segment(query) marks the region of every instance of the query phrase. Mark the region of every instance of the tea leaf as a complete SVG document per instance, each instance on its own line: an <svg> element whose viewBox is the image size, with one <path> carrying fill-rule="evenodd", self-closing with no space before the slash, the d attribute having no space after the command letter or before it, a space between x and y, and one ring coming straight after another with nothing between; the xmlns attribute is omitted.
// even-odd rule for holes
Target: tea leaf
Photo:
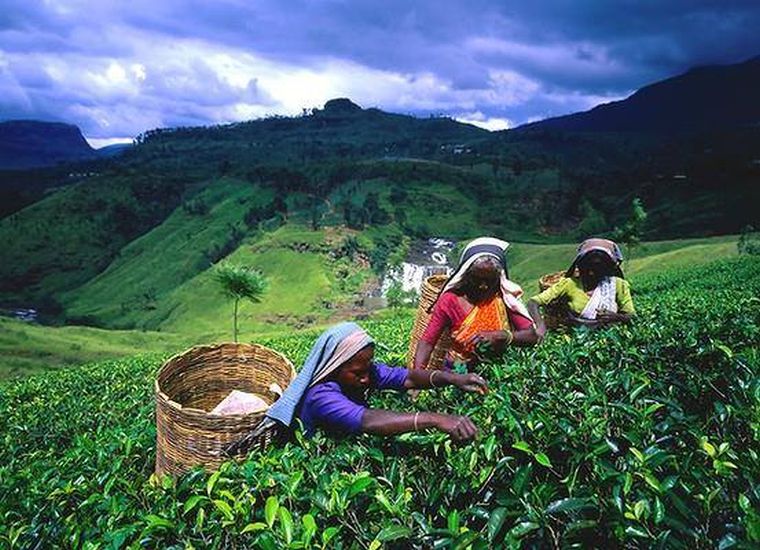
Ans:
<svg viewBox="0 0 760 550"><path fill-rule="evenodd" d="M412 531L407 527L399 525L391 525L381 530L375 539L384 542L394 541L399 539L408 537L411 535Z"/></svg>
<svg viewBox="0 0 760 550"><path fill-rule="evenodd" d="M586 499L578 498L565 498L554 501L548 505L545 511L548 514L552 514L582 509L590 506L590 502Z"/></svg>
<svg viewBox="0 0 760 550"><path fill-rule="evenodd" d="M279 504L277 499L274 495L267 498L265 505L265 520L270 529L273 526L276 515L279 508Z"/></svg>
<svg viewBox="0 0 760 550"><path fill-rule="evenodd" d="M496 536L501 529L505 521L507 515L508 509L503 506L492 511L488 520L487 529L488 539L491 543L495 540Z"/></svg>
<svg viewBox="0 0 760 550"><path fill-rule="evenodd" d="M703 437L700 441L701 448L709 457L714 458L716 455L716 450L714 446L708 442L706 438Z"/></svg>
<svg viewBox="0 0 760 550"><path fill-rule="evenodd" d="M262 522L256 522L254 523L249 523L241 530L241 534L258 531L268 528L266 524Z"/></svg>
<svg viewBox="0 0 760 550"><path fill-rule="evenodd" d="M284 507L279 507L278 512L279 517L280 521L280 527L284 538L287 544L291 544L293 533L293 523L292 516L288 509Z"/></svg>
<svg viewBox="0 0 760 550"><path fill-rule="evenodd" d="M542 465L551 469L552 465L547 455L543 453L540 452L535 454L535 459Z"/></svg>
<svg viewBox="0 0 760 550"><path fill-rule="evenodd" d="M530 446L524 441L518 441L511 446L514 448L523 451L529 454L533 454L533 452Z"/></svg>
<svg viewBox="0 0 760 550"><path fill-rule="evenodd" d="M357 479L350 486L348 495L350 499L351 498L362 492L376 482L372 477L366 476Z"/></svg>
<svg viewBox="0 0 760 550"><path fill-rule="evenodd" d="M207 494L210 497L214 487L219 478L221 474L221 471L216 471L209 477L206 488Z"/></svg>
<svg viewBox="0 0 760 550"><path fill-rule="evenodd" d="M222 500L213 500L213 503L218 510L224 515L226 519L230 521L234 519L234 515L230 506L228 503Z"/></svg>

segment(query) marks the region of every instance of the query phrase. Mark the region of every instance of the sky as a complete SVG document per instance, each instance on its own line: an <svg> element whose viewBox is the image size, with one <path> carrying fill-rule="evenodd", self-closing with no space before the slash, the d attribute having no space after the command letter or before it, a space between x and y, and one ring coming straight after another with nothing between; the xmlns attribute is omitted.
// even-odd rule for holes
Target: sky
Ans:
<svg viewBox="0 0 760 550"><path fill-rule="evenodd" d="M736 63L760 55L760 1L608 0L449 1L273 0L0 0L0 120L33 119L75 123L94 147L127 140L147 130L163 127L213 125L277 115L297 115L337 97L348 97L361 106L423 117L444 115L493 130L578 111L625 97L641 87L701 65Z"/></svg>

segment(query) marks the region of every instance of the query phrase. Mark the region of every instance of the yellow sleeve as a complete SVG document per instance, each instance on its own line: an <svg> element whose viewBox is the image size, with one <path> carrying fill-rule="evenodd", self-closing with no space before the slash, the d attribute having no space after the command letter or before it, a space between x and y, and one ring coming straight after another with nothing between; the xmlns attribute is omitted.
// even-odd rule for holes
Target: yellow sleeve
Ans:
<svg viewBox="0 0 760 550"><path fill-rule="evenodd" d="M568 287L572 279L569 278L564 277L556 283L536 296L533 296L530 300L542 306L546 305L563 296L567 295Z"/></svg>
<svg viewBox="0 0 760 550"><path fill-rule="evenodd" d="M635 310L630 290L630 284L625 279L617 278L616 291L616 298L618 305L618 310L620 313L635 314Z"/></svg>

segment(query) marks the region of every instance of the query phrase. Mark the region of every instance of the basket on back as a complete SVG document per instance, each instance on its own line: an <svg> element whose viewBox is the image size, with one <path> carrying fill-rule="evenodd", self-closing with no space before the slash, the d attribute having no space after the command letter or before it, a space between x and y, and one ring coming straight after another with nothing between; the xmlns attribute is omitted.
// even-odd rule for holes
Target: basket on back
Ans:
<svg viewBox="0 0 760 550"><path fill-rule="evenodd" d="M418 343L426 329L432 313L432 308L448 277L444 275L433 275L426 278L421 286L420 297L407 356L407 368L414 368L414 357ZM447 353L451 346L451 338L448 331L444 331L434 349L427 366L428 369L441 369Z"/></svg>
<svg viewBox="0 0 760 550"><path fill-rule="evenodd" d="M219 415L208 413L233 390L256 394L270 405L279 397L272 390L275 382L283 391L295 377L295 371L290 361L280 353L260 345L252 344L224 343L215 345L197 346L169 359L160 369L155 384L157 442L156 453L156 475L178 475L199 464L209 471L215 469L228 458L222 450L252 431L264 417L265 411L242 414ZM253 447L262 450L272 439L273 431L269 430L259 436Z"/></svg>
<svg viewBox="0 0 760 550"><path fill-rule="evenodd" d="M548 328L557 328L564 323L568 313L566 304L562 303L551 303L543 307L543 316L545 323ZM539 290L542 292L560 281L565 275L565 270L543 275L539 280Z"/></svg>

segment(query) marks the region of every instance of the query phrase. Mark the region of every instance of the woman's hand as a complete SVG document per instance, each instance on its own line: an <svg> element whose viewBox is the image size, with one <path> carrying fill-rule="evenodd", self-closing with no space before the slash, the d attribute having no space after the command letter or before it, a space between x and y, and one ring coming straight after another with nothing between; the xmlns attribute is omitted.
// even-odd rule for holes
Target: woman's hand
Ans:
<svg viewBox="0 0 760 550"><path fill-rule="evenodd" d="M487 343L493 347L501 346L506 341L508 337L506 332L501 330L494 331L480 331L468 339L467 343L469 346L476 347L481 344Z"/></svg>
<svg viewBox="0 0 760 550"><path fill-rule="evenodd" d="M541 315L539 306L534 300L529 300L527 306L528 311L534 322L534 331L536 338L536 343L541 343L546 335L547 329L543 316Z"/></svg>
<svg viewBox="0 0 760 550"><path fill-rule="evenodd" d="M617 312L603 311L597 313L597 320L601 323L609 324L610 323L622 322L626 322L630 320L630 316L626 314L622 314Z"/></svg>
<svg viewBox="0 0 760 550"><path fill-rule="evenodd" d="M440 430L446 433L456 442L460 442L469 441L475 438L478 432L477 428L471 420L465 416L458 416L443 414L439 414L436 427Z"/></svg>
<svg viewBox="0 0 760 550"><path fill-rule="evenodd" d="M361 427L363 432L385 436L403 433L418 432L430 429L436 429L446 433L456 442L472 440L479 432L473 422L467 417L424 411L414 412L416 413L391 411L379 409L366 409L363 415Z"/></svg>
<svg viewBox="0 0 760 550"><path fill-rule="evenodd" d="M486 381L479 374L472 373L460 375L458 373L453 381L454 385L464 391L471 392L476 392L482 394L486 394L488 391L488 387Z"/></svg>
<svg viewBox="0 0 760 550"><path fill-rule="evenodd" d="M587 319L577 315L568 312L567 319L570 324L574 326L583 326L591 328L598 327L602 323L597 319Z"/></svg>

